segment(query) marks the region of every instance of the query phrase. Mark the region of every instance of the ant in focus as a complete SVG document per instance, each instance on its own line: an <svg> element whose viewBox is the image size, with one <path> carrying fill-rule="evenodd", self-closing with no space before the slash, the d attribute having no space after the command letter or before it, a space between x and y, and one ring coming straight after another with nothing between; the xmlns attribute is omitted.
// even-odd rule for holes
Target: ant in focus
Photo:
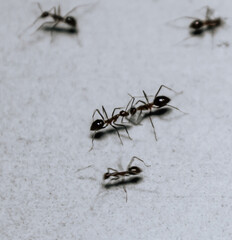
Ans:
<svg viewBox="0 0 232 240"><path fill-rule="evenodd" d="M131 106L129 110L130 115L133 116L139 111L139 115L137 119L137 121L140 117L143 111L145 111L149 110L149 115L148 115L152 126L154 130L155 137L156 141L157 139L155 128L152 120L150 115L153 108L158 109L159 109L166 106L173 108L181 112L183 112L178 108L168 104L171 100L171 99L165 96L158 96L159 93L163 87L168 89L169 90L174 92L177 93L177 92L170 88L164 85L161 85L156 94L152 102L149 102L149 100L147 95L144 90L143 93L146 100L146 103L145 101L139 100L134 105L135 97L131 96L132 98L129 102L127 106L131 104ZM137 107L136 106L139 102L143 104Z"/></svg>
<svg viewBox="0 0 232 240"><path fill-rule="evenodd" d="M119 117L124 117L129 116L129 113L126 111L122 110L117 114L114 115L115 111L122 108L116 108L113 110L111 118L109 118L105 109L103 105L102 107L102 111L104 114L106 118L106 120L103 116L99 110L100 109L96 109L91 117L94 118L95 113L98 112L102 119L98 119L94 121L93 122L91 125L90 130L95 132L92 137L92 146L90 150L89 150L90 152L93 148L93 144L96 133L98 131L105 128L109 125L113 127L116 131L120 140L120 141L123 146L123 143L120 135L116 127L114 126L122 127L124 128L130 140L131 138L128 131L126 126L125 125L116 123ZM122 121L121 122L122 124Z"/></svg>
<svg viewBox="0 0 232 240"><path fill-rule="evenodd" d="M103 180L110 179L110 181L114 181L127 176L134 176L140 174L142 171L142 169L136 166L131 166L134 161L136 159L142 162L143 162L146 167L150 167L150 165L146 165L144 161L141 159L135 156L133 156L130 161L127 167L127 170L123 171L119 171L115 169L111 168L107 168L107 172L103 175ZM126 194L126 202L127 200L127 192L125 186L123 186L123 188ZM113 172L110 172L111 171Z"/></svg>

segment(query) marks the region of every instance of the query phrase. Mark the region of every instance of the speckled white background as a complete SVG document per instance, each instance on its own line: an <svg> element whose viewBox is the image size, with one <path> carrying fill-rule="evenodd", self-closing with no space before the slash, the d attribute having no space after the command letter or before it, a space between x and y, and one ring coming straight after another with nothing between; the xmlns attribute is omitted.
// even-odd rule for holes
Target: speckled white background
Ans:
<svg viewBox="0 0 232 240"><path fill-rule="evenodd" d="M0 240L22 240L123 239L232 239L232 171L231 144L232 60L232 23L231 18L232 1L216 1L126 0L102 0L88 9L81 8L72 14L78 18L80 31L78 38L68 35L56 34L52 43L49 33L37 32L33 35L28 32L18 37L27 26L41 13L34 2L24 0L1 1L0 14L1 25L0 32L1 69L0 89ZM89 131L93 110L104 105L110 114L114 107L125 106L129 100L127 93L141 95L143 89L150 95L155 93L162 83L184 94L176 95L166 89L162 93L172 98L171 104L190 114L186 116L174 110L163 116L153 116L158 138L156 142L148 119L144 119L141 126L133 126L129 131L133 141L126 138L126 134L121 130L124 145L121 146L115 132L106 134L100 139L96 139L94 151L89 152L91 137ZM191 39L175 45L188 36L188 24L183 28L177 28L166 24L173 19L183 16L195 16L203 5L209 5L217 10L220 16L228 17L226 26L218 31L212 42L210 34L206 34L203 39ZM132 155L140 157L153 166L146 168L138 162L143 171L143 181L138 184L127 185L128 197L127 204L122 186L108 189L101 188L102 176L107 167L117 168L120 161L125 169ZM84 2L69 0L61 3L63 13ZM57 1L42 1L44 11L58 5ZM95 166L82 171L77 170L91 164ZM224 42L228 42L230 46L217 47Z"/></svg>

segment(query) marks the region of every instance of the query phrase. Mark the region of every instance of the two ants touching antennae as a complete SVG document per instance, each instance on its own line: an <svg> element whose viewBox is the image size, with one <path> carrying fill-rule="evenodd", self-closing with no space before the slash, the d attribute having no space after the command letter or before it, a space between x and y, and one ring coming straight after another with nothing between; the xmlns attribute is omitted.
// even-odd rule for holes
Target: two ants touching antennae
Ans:
<svg viewBox="0 0 232 240"><path fill-rule="evenodd" d="M149 102L147 94L146 94L144 90L143 92L146 102L141 100L138 100L134 106L135 97L131 96L131 99L128 105L130 104L131 106L129 110L130 115L133 116L139 111L139 115L137 119L140 117L143 111L149 111L149 114L151 114L152 110L155 109L159 109L163 107L170 107L179 111L182 112L179 108L176 107L169 104L168 104L171 100L171 99L165 96L158 96L159 93L163 87L167 89L176 93L177 95L177 92L170 88L164 85L161 85L156 94L152 102ZM157 140L157 138L155 128L152 120L150 115L148 115L151 123L152 127L154 130L155 139ZM143 103L142 104L137 107L135 106L139 103Z"/></svg>
<svg viewBox="0 0 232 240"><path fill-rule="evenodd" d="M173 106L168 104L171 100L171 99L165 96L158 96L162 88L166 88L176 93L178 93L173 90L163 85L161 85L156 94L152 102L149 102L147 94L143 91L144 96L145 100L139 100L134 104L135 99L136 98L131 96L131 99L127 105L127 107L123 110L116 114L115 113L116 110L123 109L121 108L115 108L112 113L112 116L109 118L104 107L102 105L102 110L103 114L101 113L99 109L95 110L92 117L93 121L90 128L91 131L94 131L94 134L92 136L92 146L90 150L94 149L93 148L93 144L96 132L105 128L110 125L110 126L114 128L117 133L120 140L121 144L123 144L121 137L117 128L118 127L124 128L127 134L129 139L131 139L131 138L127 129L126 125L123 124L123 120L125 117L128 121L128 123L132 121L128 120L133 116L138 112L139 112L139 116L137 120L144 111L149 111L150 114L153 109L159 109L163 107L170 107L182 112L179 108ZM150 115L149 116L149 117L152 127L153 127L156 140L157 140L156 131L155 133L155 128ZM100 115L101 119L94 120L94 117L97 112ZM121 116L121 124L116 123ZM136 105L140 103L142 103L143 104L138 106ZM103 116L104 113L105 117Z"/></svg>

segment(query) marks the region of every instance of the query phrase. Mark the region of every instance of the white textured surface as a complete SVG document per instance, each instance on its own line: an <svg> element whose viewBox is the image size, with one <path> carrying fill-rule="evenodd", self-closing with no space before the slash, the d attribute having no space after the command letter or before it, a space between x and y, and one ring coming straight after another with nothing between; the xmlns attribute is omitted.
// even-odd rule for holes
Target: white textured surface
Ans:
<svg viewBox="0 0 232 240"><path fill-rule="evenodd" d="M1 66L0 91L0 236L0 240L89 239L232 239L232 170L231 145L232 59L231 47L217 47L218 42L229 41L231 46L232 21L228 19L228 27L220 30L215 36L213 50L210 35L196 41L193 46L187 46L192 40L175 45L187 36L188 29L178 29L168 26L166 22L182 16L192 16L195 10L207 4L218 10L222 16L231 17L232 1L209 1L163 0L158 1L126 0L102 0L92 9L83 13L79 19L81 47L74 37L57 34L51 45L49 33L26 34L20 39L16 36L40 14L36 5L26 0L10 0L1 2L0 14L1 24L0 35ZM95 149L88 153L91 143L89 130L93 110L104 105L110 114L114 107L125 106L129 99L128 92L134 95L141 95L143 89L149 94L154 94L162 83L184 94L176 96L167 90L162 92L174 100L170 103L191 114L184 116L175 110L162 117L153 116L159 141L155 142L149 119L145 119L142 126L136 126L129 129L133 142L123 136L124 146L120 145L116 133L104 135L102 139L95 141ZM140 184L127 186L128 202L125 202L125 194L122 187L101 189L102 175L108 167L117 168L119 161L125 168L133 155L139 156L153 166L144 169L144 179ZM82 2L69 0L61 3L63 13ZM42 5L45 10L58 3L43 1ZM94 163L94 167L78 172L76 170ZM78 17L84 10L80 9L73 15Z"/></svg>

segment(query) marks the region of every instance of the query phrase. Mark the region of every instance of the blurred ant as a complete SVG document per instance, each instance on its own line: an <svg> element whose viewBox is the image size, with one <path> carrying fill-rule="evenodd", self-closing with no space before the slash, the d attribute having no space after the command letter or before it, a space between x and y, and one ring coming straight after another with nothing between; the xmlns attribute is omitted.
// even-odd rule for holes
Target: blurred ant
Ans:
<svg viewBox="0 0 232 240"><path fill-rule="evenodd" d="M196 36L202 37L206 32L210 32L212 37L212 47L213 45L213 39L214 35L218 28L223 26L225 22L221 17L216 17L218 18L213 17L214 11L214 10L207 6L202 8L206 8L205 19L201 19L193 17L180 17L183 18L193 19L193 21L189 24L190 36L186 38L181 41L182 42L189 39L190 38Z"/></svg>
<svg viewBox="0 0 232 240"><path fill-rule="evenodd" d="M133 116L139 111L139 115L137 119L139 119L143 111L149 110L149 115L148 115L152 126L154 130L155 137L156 141L157 139L155 128L152 120L150 115L153 108L158 109L159 109L166 106L170 107L182 112L180 109L174 106L168 104L171 100L171 99L165 96L158 96L159 93L163 87L167 88L167 89L177 93L177 92L170 88L164 85L161 85L156 94L152 102L149 102L147 94L143 91L144 96L146 100L146 102L141 100L138 100L134 106L135 97L131 96L133 98L129 101L128 105L131 104L131 106L129 110L130 115ZM136 106L139 102L143 104L137 107Z"/></svg>
<svg viewBox="0 0 232 240"><path fill-rule="evenodd" d="M107 168L107 172L103 175L103 180L110 179L110 181L114 181L120 179L120 178L124 178L126 176L134 176L140 174L142 171L142 169L136 166L131 166L135 159L139 160L139 161L143 162L146 167L150 167L150 165L146 165L144 161L141 159L135 156L133 156L130 161L127 167L127 170L123 171L119 171L112 168ZM125 186L123 186L123 188L126 194L126 202L127 200L127 192ZM111 171L113 172L110 172Z"/></svg>
<svg viewBox="0 0 232 240"><path fill-rule="evenodd" d="M66 24L70 27L71 27L70 32L75 33L79 32L78 31L77 21L74 17L69 15L72 12L78 8L84 6L89 5L87 4L77 6L72 9L67 13L63 16L61 16L61 12L60 5L59 5L56 10L56 7L52 7L49 11L43 11L41 6L40 3L37 3L38 6L42 13L29 27L24 30L24 32L31 27L36 24L36 22L40 19L44 19L50 17L54 20L53 21L49 21L42 24L36 31L37 31L44 28L45 26L49 24L54 24L48 29L50 29L52 34L52 30L54 30L58 24L62 22Z"/></svg>
<svg viewBox="0 0 232 240"><path fill-rule="evenodd" d="M91 125L90 130L95 132L93 135L92 140L92 146L90 150L90 152L93 148L93 143L96 132L100 130L105 128L109 125L113 127L116 131L120 140L120 141L123 146L123 143L120 135L116 127L115 126L123 127L125 130L130 140L131 138L127 129L125 125L121 124L117 124L116 121L117 121L119 117L124 117L129 116L129 113L123 110L122 109L119 113L114 115L116 109L117 110L122 108L116 108L113 110L111 118L109 118L105 109L103 105L102 107L102 111L104 114L106 118L105 120L103 116L101 113L98 108L95 110L92 116L93 119L96 112L98 112L102 119L98 119L94 121L93 122Z"/></svg>
<svg viewBox="0 0 232 240"><path fill-rule="evenodd" d="M189 25L191 35L199 35L205 32L206 31L211 31L212 35L214 34L216 29L224 24L224 22L221 17L215 18L211 18L214 12L215 11L207 6L206 8L206 12L205 19L202 20L200 19L188 17L195 20Z"/></svg>

